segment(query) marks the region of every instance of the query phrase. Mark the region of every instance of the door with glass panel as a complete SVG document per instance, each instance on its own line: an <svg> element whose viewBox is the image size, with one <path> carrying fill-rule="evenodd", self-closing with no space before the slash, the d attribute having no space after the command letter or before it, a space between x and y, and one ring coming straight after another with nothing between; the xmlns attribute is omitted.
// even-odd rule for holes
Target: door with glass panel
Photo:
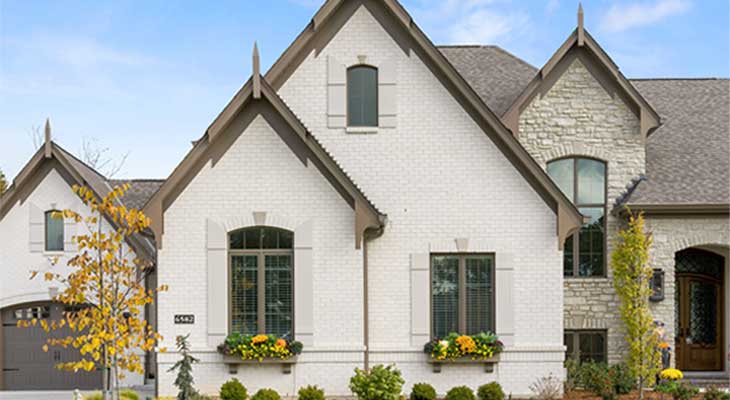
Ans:
<svg viewBox="0 0 730 400"><path fill-rule="evenodd" d="M724 257L701 249L686 249L675 254L676 283L675 288L675 325L677 348L677 365L679 369L691 371L717 371L723 369L724 315Z"/></svg>
<svg viewBox="0 0 730 400"><path fill-rule="evenodd" d="M250 335L262 333L275 335L292 340L294 335L293 316L293 234L289 231L267 227L254 227L232 232L229 236L230 318L229 331Z"/></svg>

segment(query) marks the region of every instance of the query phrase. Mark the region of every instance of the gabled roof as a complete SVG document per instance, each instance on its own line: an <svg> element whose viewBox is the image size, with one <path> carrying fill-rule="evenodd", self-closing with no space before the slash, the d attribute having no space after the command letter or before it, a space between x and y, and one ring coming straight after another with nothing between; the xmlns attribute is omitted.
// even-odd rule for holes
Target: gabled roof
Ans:
<svg viewBox="0 0 730 400"><path fill-rule="evenodd" d="M244 120L244 125L248 125L256 116L262 115L303 163L312 162L345 200L355 210L356 247L359 248L366 230L371 229L380 229L384 226L386 218L365 195L335 160L306 128L261 75L254 75L237 94L229 105L224 112L228 112L226 120L219 117L181 162L144 207L144 212L152 218L152 229L155 234L157 246L161 248L164 229L164 211L177 197L199 170L209 161L217 161L239 135L244 134L245 129L227 129L234 118L238 116Z"/></svg>
<svg viewBox="0 0 730 400"><path fill-rule="evenodd" d="M70 185L86 186L91 189L98 199L104 197L114 188L104 176L50 139L50 128L47 122L46 129L46 140L43 146L39 148L30 160L22 169L6 192L0 198L0 220L10 210L15 203L25 201L49 170L56 169L63 178ZM128 243L134 250L138 256L150 260L154 260L154 247L149 240L141 235L135 235L129 238ZM126 197L119 199L121 203L126 205ZM115 225L113 221L109 220L109 224Z"/></svg>
<svg viewBox="0 0 730 400"><path fill-rule="evenodd" d="M519 135L519 117L522 112L536 95L546 93L558 79L577 56L597 81L612 95L616 94L621 97L640 120L640 133L645 140L660 124L660 117L654 109L624 75L608 55L585 29L582 24L582 11L579 15L579 25L535 76L503 116L505 123L515 135Z"/></svg>
<svg viewBox="0 0 730 400"><path fill-rule="evenodd" d="M415 51L447 89L452 93L482 129L558 216L558 234L561 248L565 238L582 225L583 217L503 124L498 116L493 113L482 99L424 34L397 0L327 0L318 11L304 30L278 59L266 74L265 81L270 83L273 90L279 90L304 59L313 51L319 53L360 6L364 6L375 18L399 45L404 52ZM240 108L245 96L245 85L234 97L208 129L208 135L216 136Z"/></svg>

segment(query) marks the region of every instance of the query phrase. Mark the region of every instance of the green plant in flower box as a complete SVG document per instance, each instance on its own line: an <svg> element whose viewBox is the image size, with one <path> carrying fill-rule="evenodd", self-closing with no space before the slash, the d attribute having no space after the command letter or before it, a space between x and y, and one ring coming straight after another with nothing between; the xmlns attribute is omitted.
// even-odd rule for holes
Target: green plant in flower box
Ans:
<svg viewBox="0 0 730 400"><path fill-rule="evenodd" d="M432 359L441 360L453 360L464 357L470 357L475 360L489 358L498 354L502 351L503 345L495 334L483 332L472 336L466 335L461 335L453 332L440 339L435 339L427 343L424 347L424 352L430 355Z"/></svg>
<svg viewBox="0 0 730 400"><path fill-rule="evenodd" d="M219 353L226 355L235 355L239 356L244 360L280 359L285 360L301 353L303 345L297 341L288 341L275 335L257 334L259 335L245 335L238 333L232 333L225 339L224 343L218 346Z"/></svg>

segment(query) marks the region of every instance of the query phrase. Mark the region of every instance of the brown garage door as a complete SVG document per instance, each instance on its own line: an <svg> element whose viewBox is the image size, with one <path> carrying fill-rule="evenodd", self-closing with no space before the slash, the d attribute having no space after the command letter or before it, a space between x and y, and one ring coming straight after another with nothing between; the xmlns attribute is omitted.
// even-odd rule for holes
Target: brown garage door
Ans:
<svg viewBox="0 0 730 400"><path fill-rule="evenodd" d="M98 389L101 385L101 371L88 372L82 371L75 373L57 370L54 365L60 362L66 362L76 360L79 356L76 349L71 348L67 349L51 347L48 352L43 352L42 348L49 334L39 326L19 329L16 325L19 319L45 318L59 319L64 309L63 305L50 303L35 303L8 307L2 311L2 341L1 345L3 384L3 390L39 390ZM61 329L50 333L55 337L66 337L72 333L67 329Z"/></svg>

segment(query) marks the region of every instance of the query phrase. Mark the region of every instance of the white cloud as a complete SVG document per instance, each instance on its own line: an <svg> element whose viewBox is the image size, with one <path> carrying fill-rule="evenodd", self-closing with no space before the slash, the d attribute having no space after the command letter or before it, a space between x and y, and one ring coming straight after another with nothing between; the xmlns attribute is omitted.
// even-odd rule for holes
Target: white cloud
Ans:
<svg viewBox="0 0 730 400"><path fill-rule="evenodd" d="M649 25L660 21L668 17L684 13L692 6L688 0L657 0L652 3L615 4L611 6L606 14L602 19L600 26L602 30L609 32L621 32L632 28Z"/></svg>
<svg viewBox="0 0 730 400"><path fill-rule="evenodd" d="M555 13L560 6L560 1L558 0L548 0L545 9L545 11L547 15L551 15Z"/></svg>
<svg viewBox="0 0 730 400"><path fill-rule="evenodd" d="M505 15L486 9L480 9L462 17L450 27L450 32L449 39L451 43L468 44L494 44L497 40L514 31L523 29L529 23L529 18L525 15L517 14Z"/></svg>
<svg viewBox="0 0 730 400"><path fill-rule="evenodd" d="M437 42L449 44L493 44L502 39L515 39L517 34L523 32L529 24L529 18L527 14L521 11L515 10L515 5L508 0L419 0L415 6L411 6L416 22L422 25Z"/></svg>

